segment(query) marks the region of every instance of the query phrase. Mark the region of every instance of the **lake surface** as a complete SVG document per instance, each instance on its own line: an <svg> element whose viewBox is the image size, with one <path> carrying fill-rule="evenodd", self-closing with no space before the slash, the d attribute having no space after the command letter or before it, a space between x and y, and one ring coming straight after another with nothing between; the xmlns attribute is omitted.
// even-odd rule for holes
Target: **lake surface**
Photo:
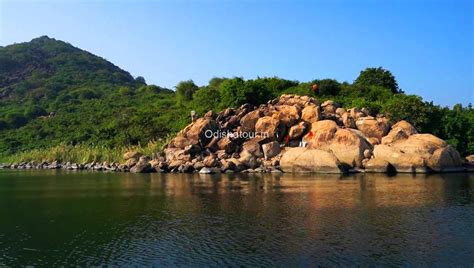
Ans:
<svg viewBox="0 0 474 268"><path fill-rule="evenodd" d="M56 171L0 170L0 265L33 265L48 266L71 265L130 265L183 266L198 265L251 266L367 265L418 266L474 266L474 174L412 175L358 175L341 177L330 175L217 175L101 173Z"/></svg>

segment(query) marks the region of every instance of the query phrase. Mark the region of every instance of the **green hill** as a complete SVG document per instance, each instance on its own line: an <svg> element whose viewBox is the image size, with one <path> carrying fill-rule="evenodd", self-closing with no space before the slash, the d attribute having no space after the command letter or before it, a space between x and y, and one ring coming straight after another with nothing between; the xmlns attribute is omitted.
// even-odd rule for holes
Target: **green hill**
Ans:
<svg viewBox="0 0 474 268"><path fill-rule="evenodd" d="M0 159L9 160L10 156L22 152L47 150L79 144L81 148L103 148L108 151L128 146L145 145L152 141L162 139L178 131L190 121L189 112L194 110L201 114L211 109L216 111L230 107L236 107L246 103L257 105L264 103L284 93L292 93L312 96L321 100L332 99L346 107L367 107L373 115L382 113L397 121L403 119L410 121L419 131L432 133L446 140L465 155L474 153L474 111L472 106L464 107L458 104L452 108L441 107L414 95L407 95L399 88L395 78L389 71L382 68L366 68L353 83L341 82L331 79L319 79L307 82L300 82L273 77L245 80L241 78L212 78L207 85L199 87L191 80L179 82L175 91L153 85L147 85L142 77L133 78L130 74L102 58L64 42L44 36L24 43L0 47ZM154 146L159 147L161 143L157 141ZM107 157L95 157L95 159L107 159ZM314 90L315 83L319 87Z"/></svg>
<svg viewBox="0 0 474 268"><path fill-rule="evenodd" d="M147 86L143 77L133 78L130 74L102 58L63 42L44 36L25 43L15 44L0 48L0 152L4 155L36 148L44 148L61 144L75 144L79 143L114 146L118 144L132 144L145 141L151 137L160 136L171 129L159 124L147 127L148 130L140 130L145 116L151 119L146 123L154 123L152 118L160 118L161 112L166 111L170 100L174 103L173 91L155 86ZM161 108L161 102L167 104ZM164 98L159 95L169 96Z"/></svg>
<svg viewBox="0 0 474 268"><path fill-rule="evenodd" d="M28 100L38 101L51 100L59 96L65 91L78 91L93 87L101 87L118 85L136 86L144 82L137 81L127 72L107 61L86 51L77 48L67 43L50 38L45 35L25 43L15 44L0 48L0 101L13 100L17 101Z"/></svg>

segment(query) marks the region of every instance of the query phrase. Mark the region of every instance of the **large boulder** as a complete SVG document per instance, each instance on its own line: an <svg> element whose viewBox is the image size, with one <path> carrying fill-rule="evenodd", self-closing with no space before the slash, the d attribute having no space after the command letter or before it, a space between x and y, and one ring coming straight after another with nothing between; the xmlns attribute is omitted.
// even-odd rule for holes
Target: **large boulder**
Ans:
<svg viewBox="0 0 474 268"><path fill-rule="evenodd" d="M299 173L343 173L344 171L341 164L333 154L329 152L323 150L303 148L303 147L288 148L283 154L280 160L280 165L281 169L285 172L292 173L290 172Z"/></svg>
<svg viewBox="0 0 474 268"><path fill-rule="evenodd" d="M217 146L219 150L224 150L227 154L231 154L236 151L238 147L238 143L234 140L227 136L218 141Z"/></svg>
<svg viewBox="0 0 474 268"><path fill-rule="evenodd" d="M390 173L390 172L394 171L393 168L390 163L384 160L375 158L371 158L373 159L368 159L368 161L364 164L365 172L370 173Z"/></svg>
<svg viewBox="0 0 474 268"><path fill-rule="evenodd" d="M307 126L307 122L303 121L302 121L296 125L292 126L289 131L289 135L288 133L290 139L297 139L301 137L302 137L306 130Z"/></svg>
<svg viewBox="0 0 474 268"><path fill-rule="evenodd" d="M364 152L371 149L371 145L360 135L356 132L350 129L338 129L336 132L334 137L329 144L329 149L337 158L340 162L349 166L354 167L362 167L362 162L365 157Z"/></svg>
<svg viewBox="0 0 474 268"><path fill-rule="evenodd" d="M427 158L433 154L436 149L442 148L447 146L447 143L443 140L431 134L414 134L404 140L397 142L391 145L392 146L406 153L416 154L421 156Z"/></svg>
<svg viewBox="0 0 474 268"><path fill-rule="evenodd" d="M368 116L370 117L366 117L360 118L356 121L356 125L357 129L361 131L369 140L374 141L373 144L380 143L382 137L388 133L390 126L389 121L385 118L375 118Z"/></svg>
<svg viewBox="0 0 474 268"><path fill-rule="evenodd" d="M236 115L232 115L234 116L231 116L227 119L223 120L221 123L221 128L224 130L231 130L238 126L240 123L239 117ZM254 125L253 126L254 128Z"/></svg>
<svg viewBox="0 0 474 268"><path fill-rule="evenodd" d="M170 143L170 147L183 149L188 146L191 145L195 145L199 143L198 140L192 140L188 139L183 135L179 135L173 139Z"/></svg>
<svg viewBox="0 0 474 268"><path fill-rule="evenodd" d="M261 145L267 142L272 139L259 136L257 136L243 143L242 148L242 152L246 152L257 157L262 157L263 153L261 149Z"/></svg>
<svg viewBox="0 0 474 268"><path fill-rule="evenodd" d="M179 148L184 149L186 146L199 144L202 146L206 146L213 138L213 136L219 128L219 127L215 120L209 117L204 117L196 120L192 123L187 126L182 130L178 134L174 139L170 142L169 147Z"/></svg>
<svg viewBox="0 0 474 268"><path fill-rule="evenodd" d="M266 116L259 119L258 120L255 126L255 130L257 134L261 134L262 136L275 137L281 137L282 130L284 126L280 124L280 120L276 118Z"/></svg>
<svg viewBox="0 0 474 268"><path fill-rule="evenodd" d="M354 118L347 112L341 115L342 122L345 127L348 128L356 128L356 126Z"/></svg>
<svg viewBox="0 0 474 268"><path fill-rule="evenodd" d="M256 156L255 156L247 151L246 152L245 150L241 152L240 157L238 160L244 165L249 168L253 169L259 166L260 163L259 162Z"/></svg>
<svg viewBox="0 0 474 268"><path fill-rule="evenodd" d="M320 108L321 107L312 105L313 106L308 106L303 109L302 112L302 117L301 115L302 120L307 121L305 122L313 123L320 120L321 118L321 113Z"/></svg>
<svg viewBox="0 0 474 268"><path fill-rule="evenodd" d="M192 140L196 140L199 141L204 147L212 138L212 134L214 134L219 128L217 124L213 119L209 118L200 118L195 121L185 134L188 139Z"/></svg>
<svg viewBox="0 0 474 268"><path fill-rule="evenodd" d="M386 136L382 138L381 143L384 144L390 144L407 139L410 136L418 133L417 131L411 124L404 120L402 120L392 126L390 131Z"/></svg>
<svg viewBox="0 0 474 268"><path fill-rule="evenodd" d="M429 170L426 167L424 159L421 156L402 152L402 151L396 148L381 144L375 146L373 153L375 159L385 161L391 164L395 168L397 172L408 173L425 173Z"/></svg>
<svg viewBox="0 0 474 268"><path fill-rule="evenodd" d="M255 125L259 118L262 117L262 112L259 110L255 110L251 112L250 112L241 118L240 122L241 126L240 132L254 132L255 130Z"/></svg>
<svg viewBox="0 0 474 268"><path fill-rule="evenodd" d="M239 160L240 159L233 158L229 158L227 161L228 164L233 163L234 168L231 170L238 172L246 169L246 165Z"/></svg>
<svg viewBox="0 0 474 268"><path fill-rule="evenodd" d="M287 127L291 127L293 125L298 121L300 117L298 109L294 106L284 105L279 105L281 106L276 106L277 112L273 117L278 118L281 122L283 124Z"/></svg>
<svg viewBox="0 0 474 268"><path fill-rule="evenodd" d="M390 145L380 144L382 145L376 145L373 153L375 158L384 160L393 165L398 172L417 172L440 171L450 171L459 170L462 165L462 160L458 152L441 139L431 134L414 134L403 140L398 141Z"/></svg>
<svg viewBox="0 0 474 268"><path fill-rule="evenodd" d="M335 134L338 129L336 122L329 120L323 120L321 121L317 121L312 123L310 131L305 135L304 139L308 144L309 148L320 148L326 146L334 138Z"/></svg>
<svg viewBox="0 0 474 268"><path fill-rule="evenodd" d="M142 156L139 160L130 170L130 172L135 173L144 173L151 172L152 170L151 164L149 162L147 157Z"/></svg>
<svg viewBox="0 0 474 268"><path fill-rule="evenodd" d="M433 170L437 172L442 172L457 171L461 170L462 160L460 154L452 147L448 145L448 146L436 149L427 162L428 166Z"/></svg>
<svg viewBox="0 0 474 268"><path fill-rule="evenodd" d="M132 158L136 159L137 160L143 155L142 153L135 151L128 151L130 152L126 152L123 156L123 159L126 161Z"/></svg>
<svg viewBox="0 0 474 268"><path fill-rule="evenodd" d="M262 145L263 153L264 153L265 159L269 159L279 154L280 152L280 145L277 141L273 141Z"/></svg>
<svg viewBox="0 0 474 268"><path fill-rule="evenodd" d="M371 146L360 132L350 129L341 129L333 120L324 120L313 123L311 129L304 139L308 144L309 148L325 150L333 153L341 163L353 167L361 167L364 156L364 151L371 148Z"/></svg>
<svg viewBox="0 0 474 268"><path fill-rule="evenodd" d="M174 171L178 168L184 164L185 164L185 161L181 160L171 160L170 162L169 160L168 166L169 170Z"/></svg>
<svg viewBox="0 0 474 268"><path fill-rule="evenodd" d="M331 100L327 100L321 104L321 106L324 112L328 114L335 114L337 109L339 106L340 105Z"/></svg>
<svg viewBox="0 0 474 268"><path fill-rule="evenodd" d="M347 110L348 113L350 113L351 117L358 121L359 118L366 117L368 115L364 109L361 109L357 108L359 107L354 107L352 108ZM365 111L363 112L362 110L363 110Z"/></svg>
<svg viewBox="0 0 474 268"><path fill-rule="evenodd" d="M220 164L218 160L217 161L217 156L213 154L210 155L204 158L203 162L204 166L210 168L214 167L218 167Z"/></svg>
<svg viewBox="0 0 474 268"><path fill-rule="evenodd" d="M465 160L467 164L474 165L474 155L470 155L466 157L465 156Z"/></svg>

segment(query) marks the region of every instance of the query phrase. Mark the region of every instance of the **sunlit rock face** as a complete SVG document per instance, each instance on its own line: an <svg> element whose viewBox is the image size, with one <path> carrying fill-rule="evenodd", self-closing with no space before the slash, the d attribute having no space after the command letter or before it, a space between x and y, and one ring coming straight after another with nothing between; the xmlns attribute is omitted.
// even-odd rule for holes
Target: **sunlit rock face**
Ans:
<svg viewBox="0 0 474 268"><path fill-rule="evenodd" d="M349 170L375 172L436 172L453 171L462 168L463 162L458 152L444 141L431 134L421 134L407 121L392 122L382 114L371 114L365 107L345 109L333 101L326 101L321 104L318 100L307 96L283 95L257 107L246 103L237 109L229 108L217 114L211 111L196 119L169 142L160 161L159 167L168 166L167 171L198 171L204 167L220 168L222 172L325 172L334 173L345 172Z"/></svg>

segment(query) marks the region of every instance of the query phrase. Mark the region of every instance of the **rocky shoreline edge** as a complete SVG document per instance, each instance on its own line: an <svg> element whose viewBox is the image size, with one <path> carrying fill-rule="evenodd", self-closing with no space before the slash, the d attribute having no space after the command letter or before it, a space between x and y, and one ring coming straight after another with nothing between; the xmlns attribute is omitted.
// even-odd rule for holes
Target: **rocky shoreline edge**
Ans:
<svg viewBox="0 0 474 268"><path fill-rule="evenodd" d="M0 164L0 169L6 169L29 170L33 169L42 170L59 170L82 171L120 172L143 173L191 173L208 174L231 173L284 173L280 166L264 167L258 167L254 169L245 169L240 171L230 168L226 169L213 167L213 168L203 167L199 169L195 169L191 167L187 169L182 167L177 169L169 170L158 167L159 163L146 157L141 157L138 162L147 163L140 166L132 167L117 163L103 163L93 162L85 164L70 163L70 162L63 163L56 161L50 163L46 162L36 163L38 162L26 162L7 164ZM435 173L474 172L474 163L469 163L465 162L463 166L447 170L439 171L430 170L407 172L398 172L401 173ZM398 173L394 170L367 170L359 168L352 168L340 173L387 173L389 174ZM336 173L334 172L299 172L302 173Z"/></svg>
<svg viewBox="0 0 474 268"><path fill-rule="evenodd" d="M316 99L307 96L283 95L260 106L245 104L238 108L227 108L218 114L210 110L200 118L196 113L191 112L192 122L182 130L165 146L164 150L150 157L135 151L126 152L123 156L123 163L94 162L82 164L56 161L50 162L32 162L0 164L0 168L25 169L51 169L107 171L140 173L159 172L199 173L204 174L219 173L401 173L466 172L474 172L474 155L462 158L456 149L443 140L431 134L420 133L408 121L393 122L383 114L372 114L368 109L355 107L347 110L330 100L321 103Z"/></svg>

